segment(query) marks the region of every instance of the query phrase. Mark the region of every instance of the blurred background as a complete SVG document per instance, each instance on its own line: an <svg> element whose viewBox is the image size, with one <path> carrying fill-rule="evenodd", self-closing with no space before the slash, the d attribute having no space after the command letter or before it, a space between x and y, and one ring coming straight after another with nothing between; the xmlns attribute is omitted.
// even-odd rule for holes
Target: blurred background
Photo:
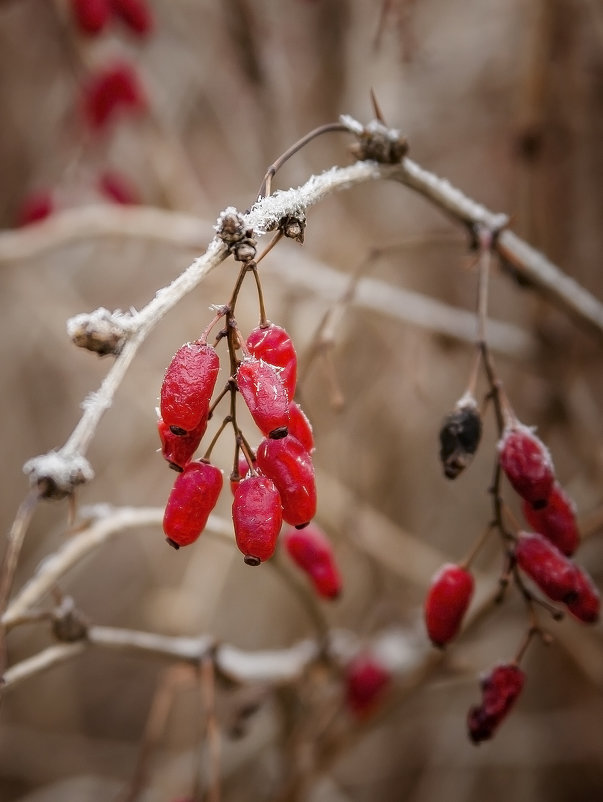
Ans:
<svg viewBox="0 0 603 802"><path fill-rule="evenodd" d="M149 18L114 17L100 30L76 17L77 4L56 0L0 1L0 227L3 464L0 511L6 532L28 487L20 467L28 458L62 446L79 418L82 399L98 387L111 361L74 347L64 331L67 318L96 308L139 309L204 251L220 209L251 206L268 165L302 134L347 112L364 122L372 118L371 87L387 121L408 136L411 157L494 210L509 213L513 228L599 298L603 297L601 270L603 191L603 6L596 0L372 0L148 0ZM466 710L479 699L478 674L514 655L526 629L526 610L515 593L461 637L438 666L430 665L420 609L431 576L443 561L463 559L490 519L489 485L497 435L490 408L476 461L453 483L444 478L438 458L439 425L465 389L474 354L464 317L457 336L442 329L445 311L475 309L476 275L466 232L400 184L375 183L330 197L309 212L304 246L284 241L261 263L268 315L293 335L300 363L299 398L314 425L319 506L317 520L333 540L344 578L342 599L319 605L329 627L352 631L361 645L391 627L425 670L395 679L376 715L358 721L336 703L343 691L338 673L316 669L288 688L217 686L217 718L222 740L221 788L223 800L310 800L314 802L529 800L586 802L603 797L603 640L601 627L542 619L555 638L548 649L537 639L525 656L526 686L518 705L492 741L477 748L466 738ZM207 785L206 722L194 673L154 660L97 649L32 678L4 696L0 718L0 800L118 800L126 797L156 689L173 689L171 706L138 798L153 802L191 798L196 776ZM70 572L60 586L92 622L175 635L207 634L245 649L282 649L315 632L286 575L269 564L252 571L234 546L209 536L179 553L168 549L158 527L117 536ZM559 480L576 501L586 537L577 558L602 586L603 388L601 340L496 266L491 285L490 316L508 328L491 327L493 358L516 412L550 446ZM88 455L97 477L77 494L77 504L162 505L175 478L157 452L156 405L163 372L176 348L199 335L210 318L209 306L227 302L237 269L227 260L153 330L101 423ZM197 217L199 239L171 234L80 236L71 228L50 247L33 239L36 230L80 207L95 206L99 218L127 202ZM70 536L66 501L41 506L29 530L15 587ZM272 187L296 186L324 168L351 163L346 135L328 134L305 148L277 176ZM47 624L16 628L9 636L9 665L53 643ZM325 315L359 274L365 282L356 299L340 306L331 349L316 356L313 346ZM495 587L502 558L495 536L475 563L485 587ZM97 98L98 76L118 65L120 101L116 113ZM256 292L250 281L241 294L238 321L243 332L258 324ZM227 432L215 452L215 463L230 471L233 445ZM230 498L224 491L216 512L228 518ZM504 490L512 509L520 509L508 487ZM419 306L426 297L445 306Z"/></svg>

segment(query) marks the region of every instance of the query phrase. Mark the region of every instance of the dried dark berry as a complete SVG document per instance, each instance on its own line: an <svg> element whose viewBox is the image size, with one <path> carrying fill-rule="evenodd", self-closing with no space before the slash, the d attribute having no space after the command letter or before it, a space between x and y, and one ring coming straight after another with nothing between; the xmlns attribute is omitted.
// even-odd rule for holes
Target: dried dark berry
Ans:
<svg viewBox="0 0 603 802"><path fill-rule="evenodd" d="M482 428L481 419L474 400L468 397L460 400L454 411L444 420L440 433L440 458L442 462L445 476L450 479L456 478L469 464L478 447L481 438Z"/></svg>

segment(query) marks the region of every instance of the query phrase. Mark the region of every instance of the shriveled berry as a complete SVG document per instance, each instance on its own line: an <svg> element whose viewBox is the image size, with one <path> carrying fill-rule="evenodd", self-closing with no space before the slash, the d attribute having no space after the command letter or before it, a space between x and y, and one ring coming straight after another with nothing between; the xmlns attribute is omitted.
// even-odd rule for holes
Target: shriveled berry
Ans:
<svg viewBox="0 0 603 802"><path fill-rule="evenodd" d="M475 743L490 739L496 730L513 706L523 688L525 680L525 674L515 663L498 665L486 676L481 681L482 701L480 705L471 707L468 714L468 727L470 739Z"/></svg>
<svg viewBox="0 0 603 802"><path fill-rule="evenodd" d="M439 435L440 439L440 458L442 462L445 476L450 479L454 479L468 466L477 450L481 438L482 428L481 418L475 400L468 396L460 400L455 409L444 421Z"/></svg>
<svg viewBox="0 0 603 802"><path fill-rule="evenodd" d="M578 594L577 583L577 572L575 564L570 560L550 541L538 533L530 533L520 532L515 549L515 557L519 566L551 600L566 603L577 599Z"/></svg>
<svg viewBox="0 0 603 802"><path fill-rule="evenodd" d="M174 470L181 471L192 458L199 445L207 427L207 418L203 418L197 427L190 432L182 436L174 434L168 425L160 418L158 422L158 431L161 443L163 456Z"/></svg>
<svg viewBox="0 0 603 802"><path fill-rule="evenodd" d="M388 669L384 666L372 654L365 653L356 656L348 665L345 672L345 698L347 706L354 715L359 718L365 718L375 712L382 701L386 691L391 682L391 675Z"/></svg>
<svg viewBox="0 0 603 802"><path fill-rule="evenodd" d="M52 194L49 191L41 190L27 195L23 200L17 214L17 218L16 223L18 227L29 225L47 218L54 212L54 202Z"/></svg>
<svg viewBox="0 0 603 802"><path fill-rule="evenodd" d="M546 447L530 428L518 422L506 428L498 445L500 464L516 492L524 499L530 502L534 507L539 508L545 507L554 482L554 469L550 454Z"/></svg>
<svg viewBox="0 0 603 802"><path fill-rule="evenodd" d="M99 189L103 195L113 202L123 205L131 205L139 203L139 199L136 191L130 182L120 173L113 171L106 171L99 176L98 185Z"/></svg>
<svg viewBox="0 0 603 802"><path fill-rule="evenodd" d="M119 63L109 67L93 76L84 88L84 113L87 121L91 128L98 130L103 129L121 111L140 112L146 105L145 97L137 74L132 66L126 63Z"/></svg>
<svg viewBox="0 0 603 802"><path fill-rule="evenodd" d="M104 29L108 22L111 14L109 0L71 0L71 11L75 22L79 30L83 33L89 35L95 35L100 33Z"/></svg>
<svg viewBox="0 0 603 802"><path fill-rule="evenodd" d="M445 564L434 576L425 601L424 610L425 621L428 634L434 645L442 647L456 636L472 597L474 588L474 581L472 576L467 570L456 564Z"/></svg>
<svg viewBox="0 0 603 802"><path fill-rule="evenodd" d="M177 352L168 367L161 387L160 404L161 416L167 425L185 434L195 429L208 414L212 394L215 386L219 369L219 358L213 346L199 341L184 344Z"/></svg>
<svg viewBox="0 0 603 802"><path fill-rule="evenodd" d="M239 549L245 556L245 563L252 565L257 565L273 556L282 523L281 499L275 484L267 476L251 475L240 481L234 495L232 514L236 541Z"/></svg>
<svg viewBox="0 0 603 802"><path fill-rule="evenodd" d="M309 454L314 450L314 440L312 427L309 420L297 402L291 401L289 405L289 434L297 439Z"/></svg>
<svg viewBox="0 0 603 802"><path fill-rule="evenodd" d="M281 327L272 323L264 327L259 326L250 333L246 342L247 348L252 355L277 368L290 400L294 398L297 376L297 356L291 339L287 332Z"/></svg>
<svg viewBox="0 0 603 802"><path fill-rule="evenodd" d="M318 595L327 599L335 599L340 595L342 583L331 544L320 528L313 523L300 530L294 528L286 531L283 538L285 549L294 562L308 575Z"/></svg>
<svg viewBox="0 0 603 802"><path fill-rule="evenodd" d="M577 597L573 600L567 601L567 608L573 616L584 623L595 623L598 621L600 612L600 597L597 589L586 571L580 567L576 565L576 589Z"/></svg>
<svg viewBox="0 0 603 802"><path fill-rule="evenodd" d="M316 490L314 469L310 455L296 439L289 435L284 438L276 440L267 438L262 441L257 451L257 466L264 474L273 480L280 494L283 510L283 520L293 526L300 527L307 525L316 513Z"/></svg>
<svg viewBox="0 0 603 802"><path fill-rule="evenodd" d="M176 548L188 545L195 541L205 528L209 516L216 504L223 484L222 472L216 467L208 463L197 461L188 463L177 477L167 502L163 522L163 527L169 543Z"/></svg>
<svg viewBox="0 0 603 802"><path fill-rule="evenodd" d="M120 17L125 24L134 32L140 36L148 35L154 27L154 19L150 8L146 0L111 0L111 5L116 16Z"/></svg>
<svg viewBox="0 0 603 802"><path fill-rule="evenodd" d="M559 550L568 556L572 555L578 547L580 538L577 525L574 504L558 483L554 484L549 494L546 508L535 509L528 501L523 501L523 511L525 519L535 531L541 534L555 544Z"/></svg>
<svg viewBox="0 0 603 802"><path fill-rule="evenodd" d="M289 400L282 381L274 368L263 360L252 357L246 357L239 365L236 376L238 388L249 410L254 421L263 434L275 439L287 436L289 418Z"/></svg>

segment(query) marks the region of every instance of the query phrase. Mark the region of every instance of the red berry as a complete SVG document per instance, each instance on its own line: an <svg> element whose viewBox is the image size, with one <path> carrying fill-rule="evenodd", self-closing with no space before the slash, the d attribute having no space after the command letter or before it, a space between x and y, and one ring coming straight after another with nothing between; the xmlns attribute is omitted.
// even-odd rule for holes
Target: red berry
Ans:
<svg viewBox="0 0 603 802"><path fill-rule="evenodd" d="M282 515L280 495L272 480L264 476L252 475L240 481L234 495L232 514L236 541L239 549L245 556L245 563L252 565L256 565L270 558L274 552L282 523Z"/></svg>
<svg viewBox="0 0 603 802"><path fill-rule="evenodd" d="M133 67L124 63L114 65L93 76L84 89L84 112L89 125L94 129L99 130L105 127L115 116L120 111L139 111L144 108L145 104L144 94L137 75Z"/></svg>
<svg viewBox="0 0 603 802"><path fill-rule="evenodd" d="M195 541L205 528L210 513L216 505L223 484L222 471L207 462L189 462L177 477L167 502L163 522L163 527L169 543L176 548L188 545Z"/></svg>
<svg viewBox="0 0 603 802"><path fill-rule="evenodd" d="M289 405L289 434L297 439L302 445L308 453L312 453L314 446L313 430L309 420L299 405L292 400Z"/></svg>
<svg viewBox="0 0 603 802"><path fill-rule="evenodd" d="M257 452L257 465L261 472L273 480L280 494L283 511L283 520L292 525L300 528L309 523L316 513L316 490L313 464L310 455L296 439L289 435L281 440L265 439L261 442Z"/></svg>
<svg viewBox="0 0 603 802"><path fill-rule="evenodd" d="M351 712L359 718L363 718L373 713L382 700L385 692L391 681L391 674L377 659L367 653L358 656L348 664L345 674L345 695L346 703Z"/></svg>
<svg viewBox="0 0 603 802"><path fill-rule="evenodd" d="M525 679L525 673L515 664L502 664L493 669L491 673L481 680L482 696L482 705L471 707L468 714L468 725L470 738L475 744L491 738L497 728L509 712L522 690Z"/></svg>
<svg viewBox="0 0 603 802"><path fill-rule="evenodd" d="M472 597L474 588L474 581L472 576L466 569L454 564L446 564L437 573L433 579L425 601L424 612L427 631L430 638L434 645L442 647L456 636Z"/></svg>
<svg viewBox="0 0 603 802"><path fill-rule="evenodd" d="M276 439L286 436L289 419L289 401L284 385L273 367L262 360L252 357L248 357L243 360L239 366L236 377L238 388L249 410L254 421L263 434Z"/></svg>
<svg viewBox="0 0 603 802"><path fill-rule="evenodd" d="M341 591L341 579L331 544L323 532L315 525L311 524L301 530L289 529L284 536L284 544L287 552L292 559L310 578L318 595L328 599L334 599L338 597Z"/></svg>
<svg viewBox="0 0 603 802"><path fill-rule="evenodd" d="M530 533L520 532L515 549L516 560L519 566L549 598L555 601L567 603L577 598L577 572L575 564L570 560L550 541L538 533Z"/></svg>
<svg viewBox="0 0 603 802"><path fill-rule="evenodd" d="M552 461L547 448L533 433L531 429L521 424L517 423L506 428L498 445L501 466L513 487L520 496L536 507L545 507L554 482L554 470Z"/></svg>
<svg viewBox="0 0 603 802"><path fill-rule="evenodd" d="M199 445L207 427L207 418L203 418L200 423L195 429L183 436L175 435L167 424L160 418L158 422L158 431L161 443L163 456L175 470L181 471L192 458Z"/></svg>
<svg viewBox="0 0 603 802"><path fill-rule="evenodd" d="M50 216L54 210L54 203L52 195L49 191L39 191L30 194L25 197L17 214L17 226L22 227L42 220Z"/></svg>
<svg viewBox="0 0 603 802"><path fill-rule="evenodd" d="M526 520L534 530L548 539L558 547L566 556L572 556L579 544L579 535L573 503L558 483L555 483L548 497L547 506L537 510L527 501L523 501L523 512Z"/></svg>
<svg viewBox="0 0 603 802"><path fill-rule="evenodd" d="M264 361L278 369L279 374L287 392L289 399L293 399L295 391L297 375L297 356L291 338L284 329L270 322L267 326L255 328L249 335L246 343L248 349L253 356Z"/></svg>
<svg viewBox="0 0 603 802"><path fill-rule="evenodd" d="M109 0L71 0L71 8L73 16L77 26L82 33L90 35L95 35L101 32L105 27L109 20L110 14L110 9Z"/></svg>
<svg viewBox="0 0 603 802"><path fill-rule="evenodd" d="M107 198L116 203L124 205L138 204L139 200L136 191L126 178L119 173L111 171L106 171L99 177L98 184L100 190Z"/></svg>
<svg viewBox="0 0 603 802"><path fill-rule="evenodd" d="M151 10L149 6L145 0L111 0L111 4L114 12L130 29L139 35L143 36L151 32L154 26L154 22Z"/></svg>
<svg viewBox="0 0 603 802"><path fill-rule="evenodd" d="M215 386L219 369L219 358L213 346L199 341L184 344L177 352L168 367L161 387L160 404L161 416L167 425L176 429L175 433L183 435L197 428L203 419L207 418L212 394Z"/></svg>
<svg viewBox="0 0 603 802"><path fill-rule="evenodd" d="M576 565L576 588L577 598L567 602L567 608L573 616L584 623L595 623L599 620L600 606L600 597L597 589L585 570Z"/></svg>

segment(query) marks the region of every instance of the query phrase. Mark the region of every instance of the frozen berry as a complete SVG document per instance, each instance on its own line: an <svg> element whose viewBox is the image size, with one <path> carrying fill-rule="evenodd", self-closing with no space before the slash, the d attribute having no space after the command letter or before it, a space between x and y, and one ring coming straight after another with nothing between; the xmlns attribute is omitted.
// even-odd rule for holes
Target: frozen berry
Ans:
<svg viewBox="0 0 603 802"><path fill-rule="evenodd" d="M176 548L188 545L195 541L205 528L209 516L216 504L223 484L222 472L216 467L206 462L189 462L177 477L167 502L163 522L163 527L169 543Z"/></svg>
<svg viewBox="0 0 603 802"><path fill-rule="evenodd" d="M281 500L277 489L270 478L253 474L240 481L234 495L232 514L236 541L239 549L245 556L245 563L252 565L256 565L270 558L274 552L282 523Z"/></svg>
<svg viewBox="0 0 603 802"><path fill-rule="evenodd" d="M192 458L199 445L207 427L207 418L203 418L197 427L183 436L175 435L167 424L160 418L158 422L158 431L161 443L163 456L173 469L181 471Z"/></svg>
<svg viewBox="0 0 603 802"><path fill-rule="evenodd" d="M546 507L536 509L527 501L523 501L523 511L525 519L533 529L551 541L565 554L569 556L573 554L579 545L579 534L577 526L574 505L558 483L555 483L550 491Z"/></svg>
<svg viewBox="0 0 603 802"><path fill-rule="evenodd" d="M548 449L535 435L531 429L518 422L506 428L498 445L500 464L516 492L524 499L528 501L536 508L545 507L554 482L554 468Z"/></svg>
<svg viewBox="0 0 603 802"><path fill-rule="evenodd" d="M425 601L424 612L427 631L430 638L434 645L442 647L456 636L472 597L474 588L474 581L472 576L467 570L456 564L445 564L437 573L433 579Z"/></svg>
<svg viewBox="0 0 603 802"><path fill-rule="evenodd" d="M388 669L379 662L376 658L369 654L360 654L349 663L345 672L345 697L347 706L354 715L359 718L364 718L375 712L382 700L387 689L391 682L391 675Z"/></svg>
<svg viewBox="0 0 603 802"><path fill-rule="evenodd" d="M450 479L454 479L467 467L477 450L481 437L482 428L481 419L474 399L467 396L460 400L455 409L444 421L440 433L440 458L442 462L445 476Z"/></svg>
<svg viewBox="0 0 603 802"><path fill-rule="evenodd" d="M254 356L277 368L290 400L294 397L297 375L297 356L291 338L283 328L270 322L267 326L255 328L249 335L246 342L249 352Z"/></svg>
<svg viewBox="0 0 603 802"><path fill-rule="evenodd" d="M566 603L575 600L577 596L577 572L575 564L570 560L550 541L538 533L530 533L520 532L515 549L515 555L518 565L551 600Z"/></svg>
<svg viewBox="0 0 603 802"><path fill-rule="evenodd" d="M283 539L286 551L292 559L308 576L318 594L323 598L334 599L338 597L341 591L341 577L335 559L332 547L326 536L316 525L311 524L301 530L293 528L286 531Z"/></svg>
<svg viewBox="0 0 603 802"><path fill-rule="evenodd" d="M307 525L316 513L316 491L314 469L310 455L296 439L289 435L284 438L275 440L267 438L261 442L257 452L257 465L261 472L273 480L280 494L283 508L283 520L293 526L300 527Z"/></svg>
<svg viewBox="0 0 603 802"><path fill-rule="evenodd" d="M238 388L248 408L255 423L264 435L277 439L287 435L289 418L289 400L283 384L275 369L267 363L254 357L248 357L243 360L238 368L236 378Z"/></svg>
<svg viewBox="0 0 603 802"><path fill-rule="evenodd" d="M490 739L495 731L511 709L522 690L525 679L525 674L515 663L499 665L481 680L482 702L479 706L472 706L468 714L468 726L470 739L475 743Z"/></svg>
<svg viewBox="0 0 603 802"><path fill-rule="evenodd" d="M166 424L176 433L183 435L195 429L208 414L211 398L216 382L219 369L219 358L213 346L199 341L184 344L176 353L168 366L161 388L160 403L161 415Z"/></svg>

